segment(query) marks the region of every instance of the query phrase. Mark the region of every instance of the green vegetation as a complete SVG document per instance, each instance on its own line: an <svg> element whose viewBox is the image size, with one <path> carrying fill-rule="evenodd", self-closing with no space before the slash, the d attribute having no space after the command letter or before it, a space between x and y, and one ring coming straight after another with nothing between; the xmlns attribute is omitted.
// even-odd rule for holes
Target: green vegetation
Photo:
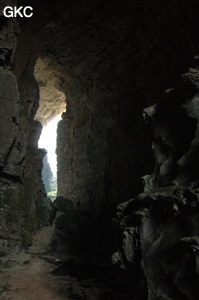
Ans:
<svg viewBox="0 0 199 300"><path fill-rule="evenodd" d="M47 195L51 200L55 200L55 199L57 196L57 178L55 177L53 177L50 182L50 192L47 193Z"/></svg>

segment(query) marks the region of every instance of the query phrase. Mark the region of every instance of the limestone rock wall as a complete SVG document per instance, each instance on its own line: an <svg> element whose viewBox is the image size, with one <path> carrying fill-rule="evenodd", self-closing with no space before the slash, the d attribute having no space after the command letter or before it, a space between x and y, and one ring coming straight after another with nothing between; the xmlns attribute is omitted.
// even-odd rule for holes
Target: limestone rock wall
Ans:
<svg viewBox="0 0 199 300"><path fill-rule="evenodd" d="M18 24L15 19L7 19L2 16L2 8L6 5L15 4L15 1L2 1L0 8L0 98L1 103L0 118L0 144L1 142L0 158L0 255L18 252L22 247L26 247L31 244L33 233L41 226L48 223L49 213L51 204L46 196L41 178L42 160L45 153L41 150L37 150L37 143L41 130L41 124L33 120L38 106L39 96L39 90L38 85L31 72L31 67L34 63L34 55L31 54L32 48L28 43L25 36L20 35L21 40L16 44L16 35L20 34ZM23 47L23 51L20 52L20 46L22 42ZM16 65L13 70L13 60Z"/></svg>
<svg viewBox="0 0 199 300"><path fill-rule="evenodd" d="M59 124L58 135L58 194L73 200L76 207L89 210L100 211L103 205L113 202L120 202L125 201L140 192L142 188L140 177L152 171L153 161L150 145L150 130L146 129L142 117L143 108L158 101L163 90L173 85L177 78L190 65L197 43L193 27L196 22L195 6L182 3L147 1L109 1L101 3L97 0L91 6L89 1L77 1L66 8L68 13L60 18L60 22L54 23L48 28L50 39L46 40L44 53L56 58L65 75L64 87L67 98L67 110ZM180 29L183 23L183 31Z"/></svg>

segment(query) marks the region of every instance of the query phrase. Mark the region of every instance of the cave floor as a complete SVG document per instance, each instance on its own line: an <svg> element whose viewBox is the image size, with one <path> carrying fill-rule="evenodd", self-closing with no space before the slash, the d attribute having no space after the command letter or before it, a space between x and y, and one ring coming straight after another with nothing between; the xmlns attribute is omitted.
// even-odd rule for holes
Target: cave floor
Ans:
<svg viewBox="0 0 199 300"><path fill-rule="evenodd" d="M42 259L41 255L42 255L46 252L46 248L50 242L53 231L53 229L49 227L44 227L37 233L33 241L33 245L28 252L22 252L14 257L14 255L6 257L1 258L1 266L0 279L1 283L0 292L0 299L5 300L28 300L26 299L34 300L38 299L45 300L52 300L50 299L58 300L67 299L59 295L56 287L56 283L53 279L49 272L52 268L52 264Z"/></svg>
<svg viewBox="0 0 199 300"><path fill-rule="evenodd" d="M108 277L105 272L103 269L104 274L102 274L103 282L99 280L96 280L96 276L81 276L81 273L89 272L84 263L79 267L73 258L68 257L66 261L67 263L64 268L70 271L69 272L61 271L62 267L61 263L64 258L55 253L49 252L49 245L52 239L54 229L51 227L43 227L35 236L31 248L26 252L22 252L17 255L8 256L0 258L0 300L54 300L71 299L102 300L141 299L131 295L126 295L122 292L117 290L118 286L117 281L114 288L107 286ZM117 276L114 271L111 270L111 276ZM123 274L119 274L119 281ZM127 278L123 278L124 282Z"/></svg>
<svg viewBox="0 0 199 300"><path fill-rule="evenodd" d="M35 235L31 248L26 252L22 252L15 256L5 257L1 259L1 265L0 280L1 284L0 289L0 300L46 300L79 299L98 299L101 292L105 293L106 290L101 291L98 286L94 286L91 280L86 280L79 282L76 277L66 276L58 276L54 277L50 272L55 268L55 264L59 264L60 259L53 254L46 251L53 235L53 228L49 227L44 227Z"/></svg>

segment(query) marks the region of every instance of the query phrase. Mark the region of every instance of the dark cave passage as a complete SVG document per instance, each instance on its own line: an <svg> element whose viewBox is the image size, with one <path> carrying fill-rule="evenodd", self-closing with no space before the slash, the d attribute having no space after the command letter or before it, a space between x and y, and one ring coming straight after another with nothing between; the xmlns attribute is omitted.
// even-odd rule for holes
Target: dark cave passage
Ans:
<svg viewBox="0 0 199 300"><path fill-rule="evenodd" d="M198 158L199 142L199 96L199 63L198 59L199 43L196 31L199 25L199 5L197 1L185 2L164 1L98 0L55 1L19 0L18 5L33 5L33 17L4 20L3 5L15 5L17 1L7 0L0 3L0 183L0 253L6 267L9 255L17 256L19 264L21 255L30 255L22 263L27 272L32 269L32 258L37 265L44 264L58 299L125 300L195 300L199 299L198 279L199 217L199 162ZM43 128L59 114L63 114L58 124L56 142L57 166L57 195L53 202L47 197L42 180L42 166L47 163L45 144L52 139L52 131L39 149L38 142ZM49 263L54 271L48 273L45 263Z"/></svg>

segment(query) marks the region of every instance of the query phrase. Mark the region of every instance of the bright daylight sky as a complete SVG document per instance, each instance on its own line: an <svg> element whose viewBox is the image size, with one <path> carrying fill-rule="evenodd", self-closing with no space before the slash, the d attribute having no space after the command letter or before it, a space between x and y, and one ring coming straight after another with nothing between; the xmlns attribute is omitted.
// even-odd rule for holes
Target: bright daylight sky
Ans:
<svg viewBox="0 0 199 300"><path fill-rule="evenodd" d="M45 148L48 152L48 161L49 163L54 176L56 176L57 172L57 160L55 150L56 150L56 146L57 128L57 124L61 119L61 115L59 115L48 123L43 129L38 144L39 148Z"/></svg>

